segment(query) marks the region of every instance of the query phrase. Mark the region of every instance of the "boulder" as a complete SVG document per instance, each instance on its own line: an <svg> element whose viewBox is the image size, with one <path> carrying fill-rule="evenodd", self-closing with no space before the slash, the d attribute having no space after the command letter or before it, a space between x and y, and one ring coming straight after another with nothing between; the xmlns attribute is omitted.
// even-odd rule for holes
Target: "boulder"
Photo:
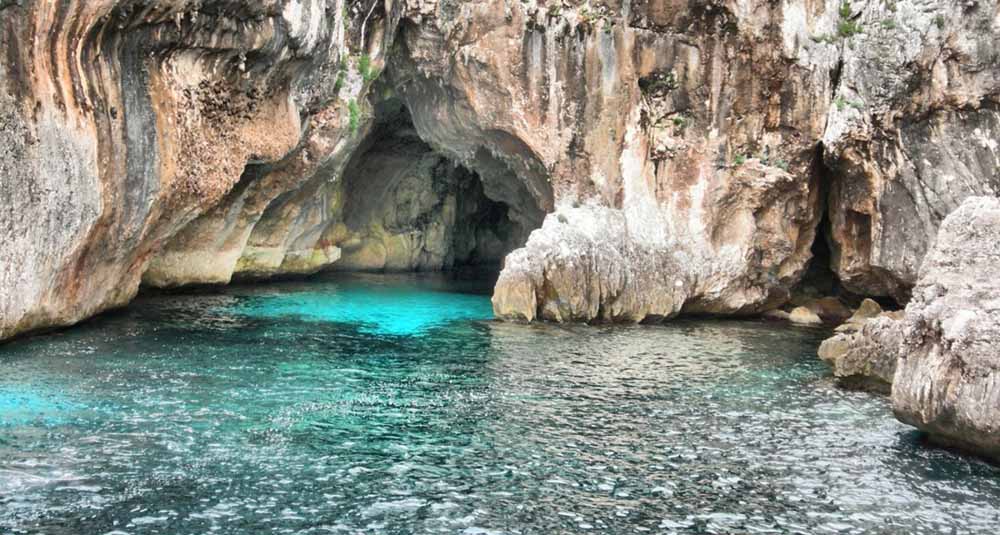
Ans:
<svg viewBox="0 0 1000 535"><path fill-rule="evenodd" d="M852 316L851 310L836 297L829 296L811 300L803 305L822 319L827 322L836 323L842 322Z"/></svg>
<svg viewBox="0 0 1000 535"><path fill-rule="evenodd" d="M803 325L819 325L823 323L822 319L815 313L808 308L803 306L797 307L790 312L789 317L789 321L796 324Z"/></svg>
<svg viewBox="0 0 1000 535"><path fill-rule="evenodd" d="M847 321L854 323L860 323L865 320L877 317L883 313L883 309L877 302L869 298L865 298L862 302L859 307L851 316Z"/></svg>
<svg viewBox="0 0 1000 535"><path fill-rule="evenodd" d="M1000 338L1000 266L1000 200L989 196L967 199L961 207L945 219L936 242L921 269L918 282L899 329L904 338L892 389L892 407L898 419L927 432L937 441L962 448L995 459L1000 459L1000 347L997 343Z"/></svg>
<svg viewBox="0 0 1000 535"><path fill-rule="evenodd" d="M834 374L843 386L856 389L869 390L889 394L899 354L899 345L902 335L898 327L898 321L886 315L846 324L850 329L824 341L818 351L820 358L832 366Z"/></svg>

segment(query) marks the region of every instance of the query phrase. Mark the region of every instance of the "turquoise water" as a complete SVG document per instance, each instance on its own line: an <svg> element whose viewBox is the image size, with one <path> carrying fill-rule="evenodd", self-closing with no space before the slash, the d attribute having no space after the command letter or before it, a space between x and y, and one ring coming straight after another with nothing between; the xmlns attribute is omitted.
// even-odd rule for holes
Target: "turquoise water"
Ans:
<svg viewBox="0 0 1000 535"><path fill-rule="evenodd" d="M0 533L88 534L291 533L996 533L1000 524L1000 470L979 461L923 446L919 435L894 420L884 398L836 389L814 351L824 333L753 322L680 321L664 326L608 327L513 325L491 322L487 284L438 278L366 276L230 288L216 294L146 296L128 308L69 330L0 346Z"/></svg>
<svg viewBox="0 0 1000 535"><path fill-rule="evenodd" d="M258 318L286 318L306 321L350 324L362 333L374 335L403 336L419 336L429 334L432 329L444 326L457 320L484 320L492 317L492 307L489 300L480 295L440 291L429 291L425 288L396 283L368 276L363 284L334 285L301 292L293 292L262 296L250 301L240 302L229 310L238 314Z"/></svg>

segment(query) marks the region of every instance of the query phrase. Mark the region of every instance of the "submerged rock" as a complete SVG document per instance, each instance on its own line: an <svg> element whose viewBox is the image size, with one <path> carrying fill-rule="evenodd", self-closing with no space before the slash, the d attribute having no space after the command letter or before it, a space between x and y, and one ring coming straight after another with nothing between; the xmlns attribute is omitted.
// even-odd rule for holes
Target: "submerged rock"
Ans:
<svg viewBox="0 0 1000 535"><path fill-rule="evenodd" d="M937 439L1000 460L1000 347L996 344L1000 337L1000 237L1000 200L993 198L971 198L944 220L936 243L927 256L900 328L894 330L905 335L892 389L892 405L897 418L929 433Z"/></svg>

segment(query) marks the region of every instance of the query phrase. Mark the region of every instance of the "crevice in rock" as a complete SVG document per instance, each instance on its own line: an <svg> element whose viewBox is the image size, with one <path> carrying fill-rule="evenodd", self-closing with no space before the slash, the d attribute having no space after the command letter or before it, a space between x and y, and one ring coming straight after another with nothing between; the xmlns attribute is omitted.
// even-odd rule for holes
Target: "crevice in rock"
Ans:
<svg viewBox="0 0 1000 535"><path fill-rule="evenodd" d="M833 251L829 210L829 197L832 180L832 170L824 163L824 148L822 143L818 143L816 147L811 172L814 178L810 181L819 189L818 194L820 201L819 211L822 215L817 223L811 248L812 258L801 280L791 290L793 304L828 296L834 296L849 302L854 301L854 296L848 294L841 284L833 268Z"/></svg>
<svg viewBox="0 0 1000 535"><path fill-rule="evenodd" d="M833 202L834 188L837 177L837 171L829 166L825 157L825 147L820 142L817 146L812 172L814 175L822 205L820 208L822 215L817 225L813 244L811 248L812 258L804 275L798 284L791 291L793 304L829 296L835 297L855 309L866 297L875 300L886 310L894 310L899 308L899 304L891 297L860 294L852 291L844 283L836 271L838 248L833 230L831 206ZM855 235L867 235L870 222L867 215L847 210L844 214L850 221L848 226L856 230Z"/></svg>

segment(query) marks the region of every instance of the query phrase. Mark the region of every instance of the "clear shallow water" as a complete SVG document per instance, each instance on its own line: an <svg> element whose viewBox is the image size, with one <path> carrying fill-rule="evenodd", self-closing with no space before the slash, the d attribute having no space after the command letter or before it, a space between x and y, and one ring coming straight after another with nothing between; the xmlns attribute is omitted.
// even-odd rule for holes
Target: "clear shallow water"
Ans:
<svg viewBox="0 0 1000 535"><path fill-rule="evenodd" d="M651 533L996 533L1000 527L1000 470L980 462L922 446L916 433L895 422L883 398L836 390L814 352L823 332L747 322L678 322L662 327L570 327L510 325L491 322L488 289L476 284L423 277L364 277L230 289L221 294L146 297L126 309L64 332L0 346L0 533Z"/></svg>

